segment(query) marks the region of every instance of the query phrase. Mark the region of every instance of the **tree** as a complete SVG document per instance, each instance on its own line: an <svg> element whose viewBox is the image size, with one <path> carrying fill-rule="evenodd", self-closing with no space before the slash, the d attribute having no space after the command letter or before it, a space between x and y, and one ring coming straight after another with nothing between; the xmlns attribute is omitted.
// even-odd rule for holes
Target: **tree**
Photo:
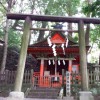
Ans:
<svg viewBox="0 0 100 100"><path fill-rule="evenodd" d="M9 33L8 40L8 46L12 46L11 47L13 46L20 47L21 43L21 38L22 34L20 34L20 33L15 31L12 29L10 29L8 33Z"/></svg>
<svg viewBox="0 0 100 100"><path fill-rule="evenodd" d="M42 10L43 8L43 14L47 15L47 14L51 15L66 16L66 15L71 16L77 13L78 11L78 7L80 3L79 0L71 0L73 1L67 0L62 0L64 1L60 0L54 0L56 1L51 0L49 1L45 0L41 0L40 6L41 4L40 8L41 7ZM41 38L42 40L44 35L43 32L43 30L41 34L41 31L38 38L38 42ZM45 28L47 26L46 22L42 22L42 26L41 24L42 28ZM70 22L68 25L68 29L71 29L72 31L72 25Z"/></svg>
<svg viewBox="0 0 100 100"><path fill-rule="evenodd" d="M88 17L100 17L100 3L99 0L96 0L94 2L90 2L90 0L87 0L87 4L85 3L85 6L83 7L83 11L85 15ZM86 37L86 43L88 45L89 44L89 35L91 40L92 40L89 32L90 32L90 26L88 24L86 29L86 36L85 37ZM96 27L97 29L100 29ZM93 32L93 29L92 29ZM98 32L97 33L98 34ZM93 34L92 34L93 35ZM95 35L95 34L94 34ZM95 36L94 37L95 37Z"/></svg>
<svg viewBox="0 0 100 100"><path fill-rule="evenodd" d="M86 45L89 45L89 41L90 31L90 25L88 23L86 26L85 39ZM89 6L92 2L90 0L86 0L86 5L88 5ZM90 13L89 13L85 15L88 17L91 17Z"/></svg>
<svg viewBox="0 0 100 100"><path fill-rule="evenodd" d="M4 30L5 34L4 39L5 43L4 44L4 49L3 58L1 66L1 73L3 73L5 69L6 62L7 54L8 40L8 34L9 22L7 18L6 20L6 24ZM11 9L15 2L14 0L10 0L8 1L7 2L7 6L8 4L7 8L3 6L5 9L7 14L8 13L9 13ZM1 1L0 3L2 4Z"/></svg>
<svg viewBox="0 0 100 100"><path fill-rule="evenodd" d="M90 38L91 44L93 48L93 45L97 45L99 49L100 47L100 26L98 25L96 25L94 29L91 29L90 33L91 33Z"/></svg>
<svg viewBox="0 0 100 100"><path fill-rule="evenodd" d="M10 3L9 4L11 8L12 13L13 12L22 13L28 13L26 12L33 14L39 14L37 15L41 14L50 15L67 16L72 16L76 14L77 12L78 14L78 8L80 5L80 0L71 0L73 1L67 0L48 0L50 1L46 0L31 0L27 1L27 0L26 1L22 0L23 1L16 1L15 3L15 0L9 0ZM18 39L18 45L20 45L20 39L21 35L19 35L19 38L17 34L19 34L19 31L15 32L15 29L19 30L18 29L19 26L19 29L23 30L23 25L22 27L23 21L12 21L10 24L9 30L10 34L9 32L8 44L10 44L10 46L14 45L17 41ZM46 22L34 22L33 21L32 26L36 26L44 28L49 27L50 27L48 23ZM4 1L2 0L1 4L2 6L1 8L0 6L0 10L2 7L3 11L3 15L7 14L6 13L6 10L3 10L7 8L5 5L7 4L7 1L5 0ZM45 34L44 34L45 32L43 31L39 31L41 32L35 32L33 33L39 34L38 37L37 41L41 40L43 39ZM72 29L72 25L70 24L68 26L69 28L67 29ZM19 7L19 9L15 9L18 7ZM0 18L1 21L3 19L1 18ZM16 6L15 4L16 2ZM13 32L12 30L13 28ZM13 41L13 45L12 43ZM12 39L13 38L15 39Z"/></svg>
<svg viewBox="0 0 100 100"><path fill-rule="evenodd" d="M90 12L91 17L98 17L99 19L100 15L100 1L98 0L93 0L95 1L87 6L83 7L83 10L85 14L89 14Z"/></svg>
<svg viewBox="0 0 100 100"><path fill-rule="evenodd" d="M66 12L68 16L72 16L76 14L77 12L78 14L78 8L80 4L80 0L64 0L63 5L63 7ZM69 23L68 25L68 29L71 30L72 30L72 23ZM72 33L69 34L72 35Z"/></svg>
<svg viewBox="0 0 100 100"><path fill-rule="evenodd" d="M94 51L93 48L95 44L97 47L98 48L100 48L100 38L99 40L100 36L100 26L98 25L94 25L93 28L92 26L90 30L90 27L91 26L87 25L85 39L86 39L86 43L87 45L90 44L91 45L91 49L90 49L89 53ZM82 7L84 8L82 8L85 15L87 15L87 17L95 17L99 18L100 16L100 1L99 0L95 0L91 2L89 1L91 0L85 0L87 1L87 5L85 2L85 6ZM94 56L95 60L98 60L95 58Z"/></svg>

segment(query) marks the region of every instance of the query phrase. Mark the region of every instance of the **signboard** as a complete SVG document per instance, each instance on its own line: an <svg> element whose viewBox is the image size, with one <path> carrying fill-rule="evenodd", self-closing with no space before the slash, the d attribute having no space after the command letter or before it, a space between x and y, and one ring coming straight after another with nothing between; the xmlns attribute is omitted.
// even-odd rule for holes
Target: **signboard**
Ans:
<svg viewBox="0 0 100 100"><path fill-rule="evenodd" d="M66 71L66 96L70 96L71 94L71 90L70 83L71 85L70 80L70 72L68 71Z"/></svg>

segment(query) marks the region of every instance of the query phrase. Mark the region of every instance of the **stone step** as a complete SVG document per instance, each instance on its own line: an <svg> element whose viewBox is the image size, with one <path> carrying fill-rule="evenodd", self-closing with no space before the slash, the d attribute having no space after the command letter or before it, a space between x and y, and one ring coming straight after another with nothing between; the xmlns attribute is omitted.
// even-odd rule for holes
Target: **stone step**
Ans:
<svg viewBox="0 0 100 100"><path fill-rule="evenodd" d="M57 88L41 88L37 87L39 88L33 88L29 91L32 92L49 92L47 91L52 92L57 92L61 89Z"/></svg>
<svg viewBox="0 0 100 100"><path fill-rule="evenodd" d="M26 97L29 98L44 98L47 99L45 98L50 99L56 99L58 96L58 94L60 90L60 88L46 88L36 87L38 88L33 88L31 89Z"/></svg>
<svg viewBox="0 0 100 100"><path fill-rule="evenodd" d="M60 90L48 90L50 89L46 90L39 90L33 89L35 90L31 90L29 91L34 93L37 92L58 92Z"/></svg>
<svg viewBox="0 0 100 100"><path fill-rule="evenodd" d="M37 95L37 94L40 95L40 94L43 95L57 95L59 93L55 92L48 92L50 91L46 92L42 91L44 92L29 92L29 95L34 95L32 94Z"/></svg>
<svg viewBox="0 0 100 100"><path fill-rule="evenodd" d="M31 95L26 98L35 98L48 99L57 99L57 96L53 96L47 95L48 96L42 95L39 96L35 95Z"/></svg>
<svg viewBox="0 0 100 100"><path fill-rule="evenodd" d="M57 88L49 87L51 88L47 87L34 87L31 89L43 90L49 90L47 89L52 90L59 90L61 88Z"/></svg>

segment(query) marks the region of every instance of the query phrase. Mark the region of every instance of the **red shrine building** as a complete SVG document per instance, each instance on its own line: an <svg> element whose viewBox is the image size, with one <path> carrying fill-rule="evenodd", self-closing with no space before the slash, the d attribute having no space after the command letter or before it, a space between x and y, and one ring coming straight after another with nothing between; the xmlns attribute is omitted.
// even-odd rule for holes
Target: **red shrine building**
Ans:
<svg viewBox="0 0 100 100"><path fill-rule="evenodd" d="M66 73L66 71L79 73L80 69L79 60L79 47L78 43L74 41L74 40L70 35L66 36L62 33L64 32L55 32L51 33L51 36L47 36L45 39L34 44L29 46L28 49L28 53L33 55L38 61L40 67L39 71L35 72L34 73L32 80L35 85L42 87L58 87L62 86L62 70L63 68ZM86 47L87 50L90 48ZM48 41L50 42L48 45Z"/></svg>

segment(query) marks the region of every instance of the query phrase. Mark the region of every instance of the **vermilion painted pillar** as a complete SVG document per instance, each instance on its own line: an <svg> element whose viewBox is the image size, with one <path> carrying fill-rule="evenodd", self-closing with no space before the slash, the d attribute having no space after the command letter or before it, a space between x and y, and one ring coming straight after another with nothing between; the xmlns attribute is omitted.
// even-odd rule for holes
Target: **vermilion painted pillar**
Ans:
<svg viewBox="0 0 100 100"><path fill-rule="evenodd" d="M44 74L44 59L41 59L40 70L40 76L41 78Z"/></svg>
<svg viewBox="0 0 100 100"><path fill-rule="evenodd" d="M40 70L40 80L39 78L40 82L39 80L39 86L42 87L44 82L44 77L43 79L44 73L44 59L41 59Z"/></svg>
<svg viewBox="0 0 100 100"><path fill-rule="evenodd" d="M72 60L69 60L68 71L71 72L72 70Z"/></svg>

